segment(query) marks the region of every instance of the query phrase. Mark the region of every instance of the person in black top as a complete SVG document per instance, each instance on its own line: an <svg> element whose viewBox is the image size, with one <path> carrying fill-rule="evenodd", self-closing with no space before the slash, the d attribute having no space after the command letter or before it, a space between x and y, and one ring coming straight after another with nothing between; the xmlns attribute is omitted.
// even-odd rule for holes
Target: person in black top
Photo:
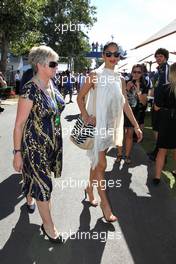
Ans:
<svg viewBox="0 0 176 264"><path fill-rule="evenodd" d="M19 94L21 94L23 86L29 81L31 80L34 75L34 70L31 68L33 67L30 68L26 71L24 72L21 81L20 79Z"/></svg>
<svg viewBox="0 0 176 264"><path fill-rule="evenodd" d="M160 103L160 99L165 88L166 87L162 85L168 83L169 68L169 64L167 63L169 56L169 51L163 48L159 48L155 53L155 58L158 65L157 70L154 77L154 103L152 111L152 126L155 133L156 142L157 140L159 126L159 117L157 105L161 104ZM148 155L151 160L155 161L157 155L158 149L157 145L156 145L154 150L150 153Z"/></svg>
<svg viewBox="0 0 176 264"><path fill-rule="evenodd" d="M143 65L141 64L135 64L137 65L133 65L130 79L127 83L126 90L128 101L129 104L137 121L139 125L141 130L142 130L144 125L145 111L147 107L147 98L149 87L149 85L145 77L143 70ZM130 165L131 161L130 155L133 144L133 137L134 129L132 124L126 115L125 113L124 116L125 138L125 163ZM118 153L116 161L117 163L121 161L122 157L122 147L118 147Z"/></svg>
<svg viewBox="0 0 176 264"><path fill-rule="evenodd" d="M176 106L176 63L175 63L170 66L169 81L171 81L167 84L163 84L163 92L158 94L158 97L156 102L156 106L158 110L159 118L158 134L157 141L157 145L159 149L158 152L156 159L156 172L154 180L153 178L153 183L157 185L160 182L161 172L164 165L165 159L167 152L168 149L174 149L174 158L176 162Z"/></svg>

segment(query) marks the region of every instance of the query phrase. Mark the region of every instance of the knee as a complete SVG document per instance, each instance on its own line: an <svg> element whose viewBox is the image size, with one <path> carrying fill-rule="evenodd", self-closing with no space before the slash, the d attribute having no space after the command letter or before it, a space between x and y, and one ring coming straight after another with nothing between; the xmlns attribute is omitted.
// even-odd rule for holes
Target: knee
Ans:
<svg viewBox="0 0 176 264"><path fill-rule="evenodd" d="M99 162L97 166L97 170L101 171L105 171L107 166L107 164L106 160Z"/></svg>

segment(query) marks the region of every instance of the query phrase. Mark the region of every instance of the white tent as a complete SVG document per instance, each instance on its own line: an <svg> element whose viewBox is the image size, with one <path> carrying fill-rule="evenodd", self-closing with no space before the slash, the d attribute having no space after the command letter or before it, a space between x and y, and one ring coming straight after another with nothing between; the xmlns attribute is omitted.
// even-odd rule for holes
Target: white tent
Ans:
<svg viewBox="0 0 176 264"><path fill-rule="evenodd" d="M166 37L175 33L176 33L176 19L173 20L173 21L153 35L145 41L133 48L133 49L137 49L146 45L162 38Z"/></svg>

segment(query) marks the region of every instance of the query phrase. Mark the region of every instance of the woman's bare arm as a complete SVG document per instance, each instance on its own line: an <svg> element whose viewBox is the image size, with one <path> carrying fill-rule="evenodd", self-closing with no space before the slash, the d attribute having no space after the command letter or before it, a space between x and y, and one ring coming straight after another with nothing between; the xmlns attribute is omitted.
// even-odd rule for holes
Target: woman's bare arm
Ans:
<svg viewBox="0 0 176 264"><path fill-rule="evenodd" d="M125 98L124 111L128 118L132 124L134 128L136 134L138 138L138 143L142 138L142 131L140 129L138 122L137 122L135 117L134 116L131 108L128 102L126 91L126 84L124 80L122 79L121 78L122 84L122 91Z"/></svg>
<svg viewBox="0 0 176 264"><path fill-rule="evenodd" d="M85 98L91 88L95 86L94 85L96 81L96 75L95 73L91 73L86 79L86 81L82 88L81 89L78 95L77 100L78 105L83 119L85 123L89 123L94 124L95 122L95 117L93 117L89 116L88 111L87 113L85 102Z"/></svg>
<svg viewBox="0 0 176 264"><path fill-rule="evenodd" d="M33 105L33 101L28 99L25 99L21 97L19 99L17 113L15 124L15 126L13 135L14 145L14 149L21 149L21 143L24 126L29 115ZM15 170L19 172L22 170L22 161L21 152L17 152L14 157L13 165Z"/></svg>

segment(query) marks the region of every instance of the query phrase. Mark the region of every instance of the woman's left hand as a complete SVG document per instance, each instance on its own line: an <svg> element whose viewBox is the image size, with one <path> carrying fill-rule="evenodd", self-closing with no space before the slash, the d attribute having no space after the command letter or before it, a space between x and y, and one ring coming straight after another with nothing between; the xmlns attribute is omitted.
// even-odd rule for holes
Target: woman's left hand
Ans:
<svg viewBox="0 0 176 264"><path fill-rule="evenodd" d="M138 143L142 140L143 136L143 133L139 127L134 127L134 131L138 139L137 142Z"/></svg>

